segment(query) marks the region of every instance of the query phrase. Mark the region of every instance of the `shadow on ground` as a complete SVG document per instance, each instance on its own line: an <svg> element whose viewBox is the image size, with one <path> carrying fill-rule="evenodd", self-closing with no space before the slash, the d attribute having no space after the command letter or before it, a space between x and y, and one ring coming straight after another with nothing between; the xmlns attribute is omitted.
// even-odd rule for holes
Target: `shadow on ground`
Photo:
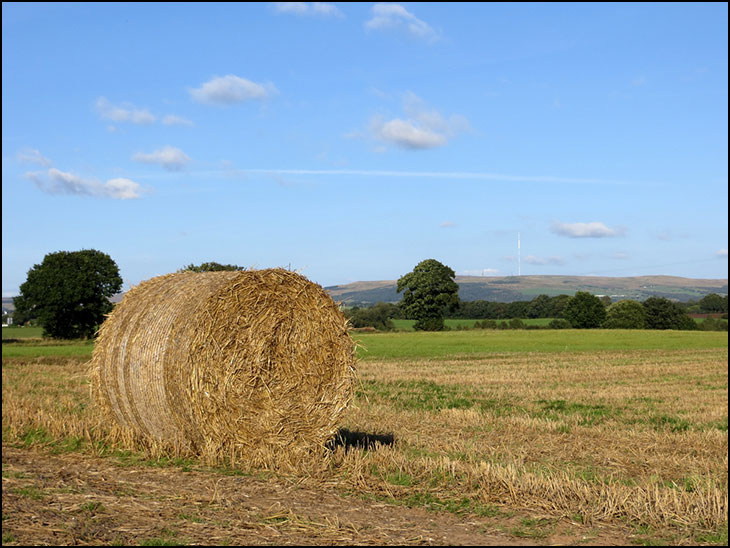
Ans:
<svg viewBox="0 0 730 548"><path fill-rule="evenodd" d="M327 443L327 448L333 451L343 446L346 452L351 449L360 449L371 450L375 449L379 446L392 446L394 443L394 434L376 434L357 431L352 431L343 428L339 430L335 436Z"/></svg>

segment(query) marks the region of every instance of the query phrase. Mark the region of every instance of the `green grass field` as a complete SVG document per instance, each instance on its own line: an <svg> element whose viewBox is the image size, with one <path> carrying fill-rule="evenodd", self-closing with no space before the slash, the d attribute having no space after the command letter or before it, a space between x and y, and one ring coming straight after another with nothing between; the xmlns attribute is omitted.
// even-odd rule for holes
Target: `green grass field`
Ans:
<svg viewBox="0 0 730 548"><path fill-rule="evenodd" d="M520 352L581 352L639 350L665 350L701 348L726 348L728 344L728 332L621 330L482 330L427 332L352 333L358 344L358 358L367 360L423 358L439 358L449 356ZM2 346L2 357L85 356L91 357L94 341L57 341L49 339L36 339L29 336L6 337L6 327L3 331L5 341ZM15 328L12 332L20 331L26 333L35 328Z"/></svg>
<svg viewBox="0 0 730 548"><path fill-rule="evenodd" d="M384 359L433 358L462 355L484 355L492 353L519 352L583 352L637 350L666 350L702 348L728 348L728 334L724 332L620 330L569 330L483 330L431 332L361 333L352 334L359 345L358 356L367 360Z"/></svg>
<svg viewBox="0 0 730 548"><path fill-rule="evenodd" d="M28 338L41 338L43 329L40 327L22 327L11 326L2 328L2 339Z"/></svg>

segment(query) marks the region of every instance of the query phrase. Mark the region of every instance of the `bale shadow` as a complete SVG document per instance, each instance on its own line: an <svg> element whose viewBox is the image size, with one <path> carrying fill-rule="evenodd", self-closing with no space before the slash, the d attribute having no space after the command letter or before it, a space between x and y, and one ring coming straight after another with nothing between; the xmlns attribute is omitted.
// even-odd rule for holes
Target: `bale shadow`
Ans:
<svg viewBox="0 0 730 548"><path fill-rule="evenodd" d="M344 447L346 452L352 449L371 450L375 449L379 446L392 446L394 443L394 436L392 433L388 434L375 434L356 431L351 431L342 427L326 445L329 450L334 451L340 447Z"/></svg>

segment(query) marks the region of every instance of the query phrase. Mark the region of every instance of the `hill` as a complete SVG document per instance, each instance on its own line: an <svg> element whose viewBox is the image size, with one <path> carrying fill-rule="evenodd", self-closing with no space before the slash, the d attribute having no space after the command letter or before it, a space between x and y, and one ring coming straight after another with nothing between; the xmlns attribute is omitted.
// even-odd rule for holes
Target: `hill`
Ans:
<svg viewBox="0 0 730 548"><path fill-rule="evenodd" d="M667 276L613 277L567 276L531 276L491 277L457 276L456 281L459 286L459 296L463 301L483 300L503 302L530 300L541 294L552 296L563 294L573 295L578 291L585 291L598 295L609 295L613 300L630 299L642 301L651 296L664 297L679 301L698 300L709 293L728 294L728 279L697 279ZM330 286L325 288L334 300L350 305L370 305L380 301L385 302L398 302L402 296L396 292L396 280L380 281L356 282L344 285Z"/></svg>
<svg viewBox="0 0 730 548"><path fill-rule="evenodd" d="M631 299L642 301L651 296L660 296L683 302L700 299L709 293L728 294L728 279L699 279L665 276L619 277L551 276L490 277L456 276L460 298L465 301L482 300L505 302L529 300L540 294L551 296L563 294L573 295L578 291L586 291L598 295L610 295L614 300ZM395 280L381 281L364 281L324 288L334 300L349 305L370 305L380 302L399 302L402 295L397 293ZM14 310L12 298L2 297L3 310ZM113 302L121 301L122 293L111 298Z"/></svg>

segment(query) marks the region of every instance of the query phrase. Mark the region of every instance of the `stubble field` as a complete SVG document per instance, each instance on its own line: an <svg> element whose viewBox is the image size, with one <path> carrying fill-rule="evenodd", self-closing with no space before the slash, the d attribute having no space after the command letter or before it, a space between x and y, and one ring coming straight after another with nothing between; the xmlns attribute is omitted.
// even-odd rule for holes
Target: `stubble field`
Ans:
<svg viewBox="0 0 730 548"><path fill-rule="evenodd" d="M728 361L726 333L588 331L545 331L361 334L357 398L343 420L340 439L319 461L296 470L251 470L236 462L201 462L191 455L171 454L158 447L144 447L114 435L113 428L98 421L90 402L85 362L90 351L57 355L40 341L3 343L3 544L484 544L727 544L727 470Z"/></svg>

